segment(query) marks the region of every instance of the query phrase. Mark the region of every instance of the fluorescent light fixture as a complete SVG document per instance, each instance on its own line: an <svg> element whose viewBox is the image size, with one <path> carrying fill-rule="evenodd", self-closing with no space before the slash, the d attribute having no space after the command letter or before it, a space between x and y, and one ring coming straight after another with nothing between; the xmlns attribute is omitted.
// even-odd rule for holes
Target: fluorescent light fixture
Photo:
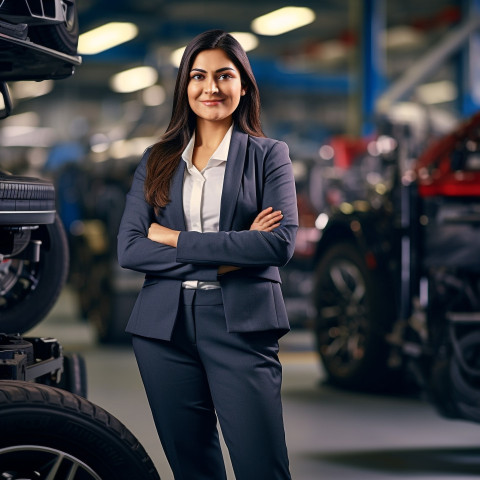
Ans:
<svg viewBox="0 0 480 480"><path fill-rule="evenodd" d="M250 51L254 49L258 46L259 42L257 37L253 34L249 32L231 32L230 34L241 44L242 48L246 51ZM179 68L180 64L184 51L186 47L183 46L173 51L170 55L170 60L171 64L177 68Z"/></svg>
<svg viewBox="0 0 480 480"><path fill-rule="evenodd" d="M12 84L12 94L15 99L21 99L32 98L44 95L53 90L54 84L54 80L45 80L40 82L24 81L19 81Z"/></svg>
<svg viewBox="0 0 480 480"><path fill-rule="evenodd" d="M161 85L153 85L144 90L142 95L143 103L147 106L158 106L164 103L166 97L165 90Z"/></svg>
<svg viewBox="0 0 480 480"><path fill-rule="evenodd" d="M416 29L410 26L404 25L399 25L388 29L383 34L382 42L385 47L391 49L407 49L418 48L424 44L424 35Z"/></svg>
<svg viewBox="0 0 480 480"><path fill-rule="evenodd" d="M80 35L78 46L78 52L85 55L89 54L91 55L96 54L109 49L126 42L136 37L138 33L138 28L135 24L127 22L110 22Z"/></svg>
<svg viewBox="0 0 480 480"><path fill-rule="evenodd" d="M421 85L416 88L415 93L420 102L427 104L435 104L449 102L455 100L458 94L457 88L453 81L445 80Z"/></svg>
<svg viewBox="0 0 480 480"><path fill-rule="evenodd" d="M121 72L113 76L110 81L110 86L115 92L122 93L127 93L137 91L151 86L155 84L158 78L157 72L153 67L147 66L141 66Z"/></svg>
<svg viewBox="0 0 480 480"><path fill-rule="evenodd" d="M99 153L101 153L107 151L110 145L110 141L107 135L103 133L98 133L93 135L90 139L90 143L92 152Z"/></svg>
<svg viewBox="0 0 480 480"><path fill-rule="evenodd" d="M173 51L170 55L170 60L171 64L177 68L180 66L181 60L186 47L187 46L183 46Z"/></svg>
<svg viewBox="0 0 480 480"><path fill-rule="evenodd" d="M18 126L6 126L8 127L3 127L0 133L0 143L5 147L49 147L57 141L57 133L54 128L46 127Z"/></svg>
<svg viewBox="0 0 480 480"><path fill-rule="evenodd" d="M257 36L249 32L231 32L230 34L240 43L242 47L246 52L250 51L254 49L259 45L259 41Z"/></svg>
<svg viewBox="0 0 480 480"><path fill-rule="evenodd" d="M231 32L230 35L237 40L245 51L248 52L258 47L258 40L257 36L252 33L248 32ZM185 50L185 45L173 51L170 55L170 62L174 67L178 68L182 59L183 53Z"/></svg>
<svg viewBox="0 0 480 480"><path fill-rule="evenodd" d="M288 6L271 12L257 18L252 21L251 27L254 32L261 35L272 36L279 35L312 23L316 17L314 12L312 9L305 7L298 7Z"/></svg>
<svg viewBox="0 0 480 480"><path fill-rule="evenodd" d="M40 118L37 112L30 111L19 114L16 114L11 116L2 121L2 126L31 127L36 127L40 125Z"/></svg>
<svg viewBox="0 0 480 480"><path fill-rule="evenodd" d="M330 40L322 43L320 53L320 60L328 62L335 62L346 58L348 51L348 47L342 42L338 40Z"/></svg>
<svg viewBox="0 0 480 480"><path fill-rule="evenodd" d="M143 151L150 146L158 141L158 138L154 137L134 137L136 138L118 140L112 143L109 150L109 154L112 158L119 159L126 158L130 156L137 156L139 152Z"/></svg>

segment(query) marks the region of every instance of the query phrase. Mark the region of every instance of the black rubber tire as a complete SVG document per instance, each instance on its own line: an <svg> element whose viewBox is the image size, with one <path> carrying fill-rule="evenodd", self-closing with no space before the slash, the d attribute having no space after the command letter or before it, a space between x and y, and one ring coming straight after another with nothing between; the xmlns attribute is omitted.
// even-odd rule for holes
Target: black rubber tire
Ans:
<svg viewBox="0 0 480 480"><path fill-rule="evenodd" d="M58 51L71 55L76 55L77 51L79 34L78 15L75 0L64 0L63 2L67 11L67 21L61 24L34 26L29 28L29 37L33 42Z"/></svg>
<svg viewBox="0 0 480 480"><path fill-rule="evenodd" d="M55 386L62 389L63 389L87 399L87 374L85 361L83 357L76 353L69 353L64 354L63 371L60 382Z"/></svg>
<svg viewBox="0 0 480 480"><path fill-rule="evenodd" d="M54 478L66 478L96 480L147 480L160 478L150 458L133 434L115 417L100 407L76 395L53 387L25 382L5 380L0 382L0 472L0 478L41 478L33 475L34 470L41 472L44 479L54 471L52 460L62 461L59 472L66 472ZM66 476L73 461L80 469L74 477ZM5 472L15 472L15 476L1 476ZM20 450L16 453L11 452L16 447Z"/></svg>
<svg viewBox="0 0 480 480"><path fill-rule="evenodd" d="M55 216L55 190L52 183L39 179L30 177L9 175L0 171L0 225L11 226L21 226L53 223Z"/></svg>
<svg viewBox="0 0 480 480"><path fill-rule="evenodd" d="M480 377L471 375L464 370L456 356L452 355L450 362L450 367L449 371L452 391L454 400L463 417L469 420L480 422ZM477 371L480 369L480 331L472 331L460 339L458 343L463 355L463 360L467 363L468 367Z"/></svg>
<svg viewBox="0 0 480 480"><path fill-rule="evenodd" d="M23 333L31 329L43 319L55 304L67 278L69 258L68 244L62 224L58 216L53 224L42 225L32 233L32 239L41 240L40 260L38 263L12 258L12 264L18 273L18 280L10 290L0 298L0 332L10 334Z"/></svg>
<svg viewBox="0 0 480 480"><path fill-rule="evenodd" d="M341 388L369 391L374 390L380 391L392 389L392 385L386 381L388 348L385 338L388 323L392 321L391 307L393 302L389 301L388 291L378 275L367 268L365 260L355 245L349 242L343 242L331 246L321 258L315 272L314 285L314 304L316 308L314 326L317 348L330 383Z"/></svg>
<svg viewBox="0 0 480 480"><path fill-rule="evenodd" d="M448 418L455 419L462 418L462 414L458 407L458 403L454 397L454 388L452 387L451 366L451 357L437 359L433 364L426 390L429 401L434 405L441 416Z"/></svg>

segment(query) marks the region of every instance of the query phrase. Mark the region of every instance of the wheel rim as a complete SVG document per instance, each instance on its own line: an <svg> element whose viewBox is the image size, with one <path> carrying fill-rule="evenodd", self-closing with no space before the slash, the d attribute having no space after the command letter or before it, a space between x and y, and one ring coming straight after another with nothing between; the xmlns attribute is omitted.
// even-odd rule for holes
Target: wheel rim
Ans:
<svg viewBox="0 0 480 480"><path fill-rule="evenodd" d="M365 355L365 346L369 328L369 309L367 304L365 279L359 268L352 262L343 259L333 261L325 271L319 282L319 290L318 321L317 328L322 356L329 369L339 376L344 376L356 368Z"/></svg>
<svg viewBox="0 0 480 480"><path fill-rule="evenodd" d="M87 465L77 458L63 451L43 446L33 445L17 445L19 446L8 447L0 450L1 465L0 478L14 480L32 480L36 479L53 480L102 480L100 476L96 473Z"/></svg>
<svg viewBox="0 0 480 480"><path fill-rule="evenodd" d="M1 262L0 265L0 295L3 296L7 294L15 285L17 283L23 268L23 263L9 259Z"/></svg>
<svg viewBox="0 0 480 480"><path fill-rule="evenodd" d="M15 304L20 302L34 290L38 286L40 272L33 262L29 262L17 259L10 259L0 264L0 310L10 308Z"/></svg>

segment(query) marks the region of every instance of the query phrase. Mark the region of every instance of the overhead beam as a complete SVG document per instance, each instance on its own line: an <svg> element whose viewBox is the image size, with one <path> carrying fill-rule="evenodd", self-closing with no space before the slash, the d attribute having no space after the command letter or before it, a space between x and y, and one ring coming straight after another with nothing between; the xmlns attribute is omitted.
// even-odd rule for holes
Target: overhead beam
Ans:
<svg viewBox="0 0 480 480"><path fill-rule="evenodd" d="M474 16L462 23L449 34L437 46L430 50L418 60L395 82L379 97L376 103L376 113L382 115L387 113L392 105L402 99L414 89L418 84L426 79L433 73L452 55L460 50L468 40L471 33L480 28L480 16Z"/></svg>

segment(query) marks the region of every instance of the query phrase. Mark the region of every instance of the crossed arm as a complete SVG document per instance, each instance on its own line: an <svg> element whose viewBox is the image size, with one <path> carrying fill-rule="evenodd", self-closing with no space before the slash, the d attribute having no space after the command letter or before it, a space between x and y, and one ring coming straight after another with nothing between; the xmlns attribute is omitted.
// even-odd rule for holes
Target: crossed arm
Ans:
<svg viewBox="0 0 480 480"><path fill-rule="evenodd" d="M277 142L270 153L270 160L265 163L263 198L263 209L250 226L250 230L234 231L206 232L184 231L180 232L152 222L156 219L152 207L146 203L144 193L146 166L148 150L136 170L131 189L127 195L126 204L118 235L118 260L121 267L169 279L215 281L219 273L225 273L222 266L229 265L246 268L264 268L284 265L293 253L295 235L298 223L296 208L293 174L286 145Z"/></svg>
<svg viewBox="0 0 480 480"><path fill-rule="evenodd" d="M268 207L260 212L254 220L249 230L253 230L270 232L279 226L283 216L280 210L274 211L272 207ZM147 237L152 241L173 247L177 247L178 238L180 234L180 231L170 229L157 223L152 223L149 228Z"/></svg>
<svg viewBox="0 0 480 480"><path fill-rule="evenodd" d="M284 217L279 209L274 211L272 207L268 207L261 211L254 220L249 230L254 230L267 232L271 232L280 225L280 221ZM157 223L152 223L149 228L147 237L153 241L165 245L176 248L180 231L170 229ZM222 265L218 267L218 274L221 275L240 268L226 265Z"/></svg>

